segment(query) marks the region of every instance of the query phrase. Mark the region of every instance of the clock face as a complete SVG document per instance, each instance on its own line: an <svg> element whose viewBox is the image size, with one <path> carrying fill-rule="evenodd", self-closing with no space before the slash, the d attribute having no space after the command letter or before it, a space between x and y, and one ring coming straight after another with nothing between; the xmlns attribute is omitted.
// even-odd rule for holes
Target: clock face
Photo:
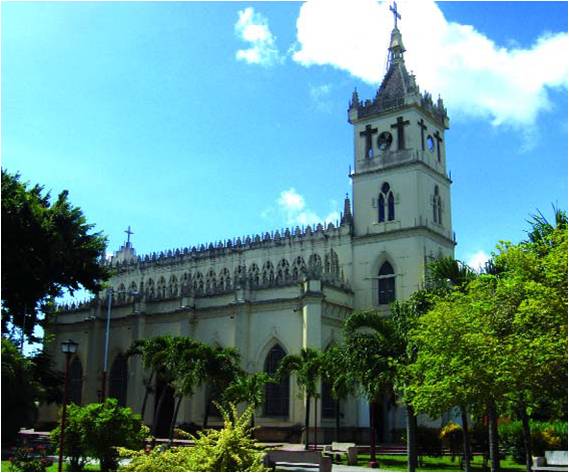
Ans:
<svg viewBox="0 0 569 473"><path fill-rule="evenodd" d="M377 141L379 150L383 151L389 149L392 143L393 139L393 138L390 132L384 131L379 136Z"/></svg>
<svg viewBox="0 0 569 473"><path fill-rule="evenodd" d="M433 137L430 135L428 135L426 142L427 142L427 146L429 150L429 151L433 152L435 146Z"/></svg>

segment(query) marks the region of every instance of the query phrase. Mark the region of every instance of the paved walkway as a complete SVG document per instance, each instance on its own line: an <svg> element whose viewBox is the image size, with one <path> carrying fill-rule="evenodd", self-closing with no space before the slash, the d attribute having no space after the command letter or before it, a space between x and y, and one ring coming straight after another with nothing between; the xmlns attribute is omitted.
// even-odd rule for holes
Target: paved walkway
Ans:
<svg viewBox="0 0 569 473"><path fill-rule="evenodd" d="M386 471L384 470L374 469L366 467L354 466L345 465L341 464L333 464L332 467L332 471L345 472L371 472Z"/></svg>

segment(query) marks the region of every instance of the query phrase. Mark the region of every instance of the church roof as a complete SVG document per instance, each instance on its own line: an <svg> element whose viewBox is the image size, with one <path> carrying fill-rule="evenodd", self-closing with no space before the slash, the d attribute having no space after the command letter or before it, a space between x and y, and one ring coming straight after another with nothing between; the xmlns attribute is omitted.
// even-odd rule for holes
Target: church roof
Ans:
<svg viewBox="0 0 569 473"><path fill-rule="evenodd" d="M360 119L377 114L412 103L418 104L444 126L448 127L448 118L446 109L441 98L435 104L430 94L426 92L421 94L420 89L415 80L415 76L407 70L404 59L404 47L401 33L396 25L391 34L391 38L389 47L387 71L379 87L373 100L360 101L355 90L348 110L351 123L353 118Z"/></svg>

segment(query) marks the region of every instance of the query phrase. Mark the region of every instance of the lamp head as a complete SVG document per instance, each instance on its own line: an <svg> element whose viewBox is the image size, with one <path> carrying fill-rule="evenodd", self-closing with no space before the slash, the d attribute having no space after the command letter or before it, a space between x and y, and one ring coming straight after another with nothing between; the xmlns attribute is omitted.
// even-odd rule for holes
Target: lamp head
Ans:
<svg viewBox="0 0 569 473"><path fill-rule="evenodd" d="M62 353L67 354L72 354L76 353L78 345L78 343L70 339L68 339L68 340L61 343L61 349Z"/></svg>

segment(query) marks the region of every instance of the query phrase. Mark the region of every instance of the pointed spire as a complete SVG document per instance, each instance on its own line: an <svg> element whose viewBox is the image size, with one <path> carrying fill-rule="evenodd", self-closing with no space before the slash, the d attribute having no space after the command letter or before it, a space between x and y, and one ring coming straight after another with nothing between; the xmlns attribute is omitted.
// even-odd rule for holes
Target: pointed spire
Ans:
<svg viewBox="0 0 569 473"><path fill-rule="evenodd" d="M344 208L341 222L342 224L346 223L348 224L352 223L351 205L348 193L346 193L344 203Z"/></svg>
<svg viewBox="0 0 569 473"><path fill-rule="evenodd" d="M401 31L396 27L392 30L390 44L389 49L388 62L388 68L393 64L404 61L403 54L405 50L402 39Z"/></svg>

